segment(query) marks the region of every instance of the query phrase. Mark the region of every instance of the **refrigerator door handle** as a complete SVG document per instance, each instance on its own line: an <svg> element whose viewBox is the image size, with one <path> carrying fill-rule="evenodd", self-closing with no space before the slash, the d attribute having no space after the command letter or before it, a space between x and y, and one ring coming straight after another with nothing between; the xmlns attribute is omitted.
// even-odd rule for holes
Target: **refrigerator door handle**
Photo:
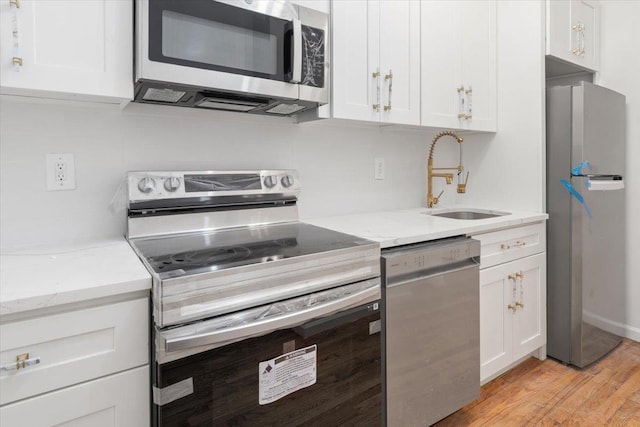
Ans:
<svg viewBox="0 0 640 427"><path fill-rule="evenodd" d="M581 174L577 175L571 175L574 177L584 177L589 179L602 180L611 180L618 181L623 180L623 179L622 175L612 174Z"/></svg>

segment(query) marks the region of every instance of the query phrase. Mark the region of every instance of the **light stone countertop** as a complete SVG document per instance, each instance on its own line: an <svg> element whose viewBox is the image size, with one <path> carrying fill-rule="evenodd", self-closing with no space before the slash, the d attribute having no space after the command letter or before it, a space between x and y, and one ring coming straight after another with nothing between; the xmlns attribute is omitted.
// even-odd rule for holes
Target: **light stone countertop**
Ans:
<svg viewBox="0 0 640 427"><path fill-rule="evenodd" d="M151 276L124 238L76 246L27 249L0 255L0 316L13 314L65 304L77 303L105 297L112 297L134 292L149 290L151 286Z"/></svg>
<svg viewBox="0 0 640 427"><path fill-rule="evenodd" d="M492 211L509 212L508 215L485 219L467 220L452 219L432 216L428 214L452 210L475 210L479 207L461 206L456 205L434 209L420 208L355 214L318 218L307 218L302 221L315 225L379 242L382 249L403 245L461 235L475 234L542 221L548 219L548 214L544 213L509 211L501 209L494 209Z"/></svg>
<svg viewBox="0 0 640 427"><path fill-rule="evenodd" d="M26 250L0 254L0 316L4 316L66 304L79 303L96 299L149 290L151 286L151 276L124 238L97 242L86 245ZM458 220L432 216L427 213L447 210L443 208L430 210L425 208L410 209L303 219L304 222L379 242L381 248L385 248L466 234L474 234L546 220L549 216L544 213L520 212L511 211L509 215L477 220ZM465 209L470 207L456 206L448 208Z"/></svg>

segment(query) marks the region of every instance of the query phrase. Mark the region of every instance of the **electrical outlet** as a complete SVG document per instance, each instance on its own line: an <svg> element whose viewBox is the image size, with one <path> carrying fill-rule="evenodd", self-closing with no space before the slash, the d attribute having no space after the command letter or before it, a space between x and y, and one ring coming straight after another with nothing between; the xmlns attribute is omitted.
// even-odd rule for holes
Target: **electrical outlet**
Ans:
<svg viewBox="0 0 640 427"><path fill-rule="evenodd" d="M385 159L383 158L375 158L374 161L374 176L376 180L384 180L385 178Z"/></svg>
<svg viewBox="0 0 640 427"><path fill-rule="evenodd" d="M70 153L65 154L46 154L46 161L47 185L47 190L52 191L67 190L71 190L75 189L75 176L74 155Z"/></svg>

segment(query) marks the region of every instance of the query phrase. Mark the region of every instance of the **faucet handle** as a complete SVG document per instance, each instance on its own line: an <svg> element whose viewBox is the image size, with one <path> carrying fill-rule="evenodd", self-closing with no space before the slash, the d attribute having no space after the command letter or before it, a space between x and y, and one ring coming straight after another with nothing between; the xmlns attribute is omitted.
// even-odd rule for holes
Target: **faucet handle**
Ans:
<svg viewBox="0 0 640 427"><path fill-rule="evenodd" d="M459 183L457 186L457 193L463 194L466 193L466 187L468 180L469 176L469 172L468 171L465 180L466 181L462 184Z"/></svg>
<svg viewBox="0 0 640 427"><path fill-rule="evenodd" d="M439 201L440 198L444 192L444 190L442 190L439 194L439 195L433 198L433 205L436 205Z"/></svg>

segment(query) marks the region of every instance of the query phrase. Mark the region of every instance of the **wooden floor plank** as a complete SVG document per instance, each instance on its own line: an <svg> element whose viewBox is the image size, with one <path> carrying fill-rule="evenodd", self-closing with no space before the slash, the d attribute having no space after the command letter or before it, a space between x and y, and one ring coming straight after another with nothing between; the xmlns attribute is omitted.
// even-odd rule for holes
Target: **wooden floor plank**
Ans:
<svg viewBox="0 0 640 427"><path fill-rule="evenodd" d="M543 376L545 369L539 366L523 373L520 378L522 382L516 381L505 381L504 385L499 389L489 398L478 404L469 411L466 411L466 419L474 425L482 425L482 420L493 418L496 412L503 412L509 405L513 396L519 392L524 384L533 383L538 378L542 376L542 381L549 380L549 376ZM475 422L481 420L479 424Z"/></svg>
<svg viewBox="0 0 640 427"><path fill-rule="evenodd" d="M626 400L624 404L616 411L606 424L606 426L617 427L640 427L640 404L630 400Z"/></svg>
<svg viewBox="0 0 640 427"><path fill-rule="evenodd" d="M529 397L542 393L546 389L552 387L559 373L556 369L545 369L541 364L538 369L531 370L528 378L520 383L520 381L512 383L512 390L509 390L509 394L499 405L493 404L490 410L485 413L481 420L470 425L477 426L490 426L495 425L503 419L505 413L508 414L508 420L515 425L523 425L530 419L530 415L537 406L537 402Z"/></svg>
<svg viewBox="0 0 640 427"><path fill-rule="evenodd" d="M563 426L596 427L609 426L640 427L640 343L625 339L621 344L603 359L582 370L567 366L550 359L543 362L532 358L482 387L480 398L436 424L437 427L490 426L518 427L523 426Z"/></svg>
<svg viewBox="0 0 640 427"><path fill-rule="evenodd" d="M628 371L631 373L624 382L618 386L614 392L609 395L605 395L597 407L593 409L593 417L599 421L602 421L602 425L609 421L614 414L624 405L630 400L634 393L640 391L640 363L636 366Z"/></svg>

